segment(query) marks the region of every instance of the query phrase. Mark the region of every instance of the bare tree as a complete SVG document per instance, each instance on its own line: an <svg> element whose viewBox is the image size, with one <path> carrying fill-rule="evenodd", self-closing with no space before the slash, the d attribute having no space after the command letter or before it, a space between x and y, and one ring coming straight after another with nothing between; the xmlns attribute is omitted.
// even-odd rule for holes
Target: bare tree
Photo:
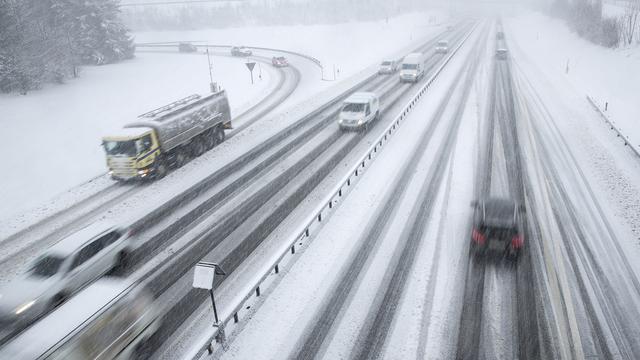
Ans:
<svg viewBox="0 0 640 360"><path fill-rule="evenodd" d="M626 3L625 12L620 21L621 27L622 39L625 44L632 44L634 37L638 31L638 22L640 14L640 0L628 0Z"/></svg>

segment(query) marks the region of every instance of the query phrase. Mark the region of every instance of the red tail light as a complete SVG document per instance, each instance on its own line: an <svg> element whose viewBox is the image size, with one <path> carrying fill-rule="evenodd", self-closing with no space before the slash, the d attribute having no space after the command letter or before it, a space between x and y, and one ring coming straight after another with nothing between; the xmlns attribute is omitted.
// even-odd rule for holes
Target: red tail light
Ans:
<svg viewBox="0 0 640 360"><path fill-rule="evenodd" d="M479 245L484 245L484 244L486 241L486 237L482 232L477 229L474 228L472 231L472 240Z"/></svg>
<svg viewBox="0 0 640 360"><path fill-rule="evenodd" d="M512 238L511 242L511 246L515 249L521 248L523 246L524 240L522 236L520 235L516 235Z"/></svg>

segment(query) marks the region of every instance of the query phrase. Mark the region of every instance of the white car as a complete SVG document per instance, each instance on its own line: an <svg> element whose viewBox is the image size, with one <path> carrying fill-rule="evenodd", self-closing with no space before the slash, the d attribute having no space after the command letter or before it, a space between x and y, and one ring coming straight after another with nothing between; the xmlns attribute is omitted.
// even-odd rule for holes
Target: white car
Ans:
<svg viewBox="0 0 640 360"><path fill-rule="evenodd" d="M84 288L71 299L18 335L0 349L0 359L36 359L65 360L104 359L138 359L147 358L154 348L154 343L149 342L160 327L162 320L162 313L151 292L142 284L114 278L103 278Z"/></svg>
<svg viewBox="0 0 640 360"><path fill-rule="evenodd" d="M379 100L376 94L371 92L356 92L350 96L344 101L342 109L339 115L339 119L338 123L341 130L358 129L366 129L371 122L378 118L379 112Z"/></svg>
<svg viewBox="0 0 640 360"><path fill-rule="evenodd" d="M23 275L13 280L0 290L0 326L16 330L24 327L61 304L76 292L117 266L124 266L131 251L130 233L123 229L104 222L99 222L88 226L56 243L49 248L35 260L31 264Z"/></svg>
<svg viewBox="0 0 640 360"><path fill-rule="evenodd" d="M398 69L398 62L395 60L384 60L380 65L380 67L378 71L379 74L390 74L395 73Z"/></svg>
<svg viewBox="0 0 640 360"><path fill-rule="evenodd" d="M447 40L440 40L442 41L438 41L438 42L435 49L436 51L436 53L440 53L445 54L448 52L449 45Z"/></svg>

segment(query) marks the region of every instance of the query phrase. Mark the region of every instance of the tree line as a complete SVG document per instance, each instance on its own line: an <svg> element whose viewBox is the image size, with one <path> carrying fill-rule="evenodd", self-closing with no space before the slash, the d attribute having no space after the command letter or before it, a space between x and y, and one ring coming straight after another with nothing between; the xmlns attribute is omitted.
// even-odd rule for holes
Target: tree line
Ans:
<svg viewBox="0 0 640 360"><path fill-rule="evenodd" d="M633 43L640 31L640 25L638 22L640 10L640 0L629 0L625 2L623 15L615 17L603 15L603 5L602 0L555 0L552 4L550 10L551 14L565 19L573 30L580 36L594 43L604 46L612 48L622 45L629 45Z"/></svg>
<svg viewBox="0 0 640 360"><path fill-rule="evenodd" d="M0 92L18 92L25 94L29 91L40 87L45 83L62 83L66 79L78 76L79 66L87 64L99 65L111 63L133 57L135 51L132 37L120 18L118 0L0 0Z"/></svg>

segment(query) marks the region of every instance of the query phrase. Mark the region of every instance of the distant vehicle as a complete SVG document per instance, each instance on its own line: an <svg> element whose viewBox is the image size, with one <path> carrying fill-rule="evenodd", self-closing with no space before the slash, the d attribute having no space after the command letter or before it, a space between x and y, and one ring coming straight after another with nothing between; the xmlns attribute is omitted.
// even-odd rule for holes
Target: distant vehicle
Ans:
<svg viewBox="0 0 640 360"><path fill-rule="evenodd" d="M524 245L524 240L520 224L520 214L522 211L513 199L493 198L484 200L473 203L474 210L473 221L473 227L471 237L471 251L474 256L489 254L502 255L514 260L518 258L521 251Z"/></svg>
<svg viewBox="0 0 640 360"><path fill-rule="evenodd" d="M447 40L440 40L442 41L438 41L435 49L436 53L440 53L445 54L448 52L449 44Z"/></svg>
<svg viewBox="0 0 640 360"><path fill-rule="evenodd" d="M341 130L356 129L367 129L369 123L377 119L379 115L379 100L376 94L371 92L356 92L350 96L344 101L342 109L339 115L339 119L338 123Z"/></svg>
<svg viewBox="0 0 640 360"><path fill-rule="evenodd" d="M284 56L279 56L277 57L272 57L272 65L275 67L285 67L289 66L289 64L287 60Z"/></svg>
<svg viewBox="0 0 640 360"><path fill-rule="evenodd" d="M141 284L130 284L125 281L105 278L97 281L81 291L72 299L18 335L0 349L0 359L58 359L63 360L104 359L132 359L144 357L152 350L149 341L159 328L162 320L160 312L150 292Z"/></svg>
<svg viewBox="0 0 640 360"><path fill-rule="evenodd" d="M504 60L507 59L508 55L508 53L507 49L501 48L500 48L496 50L496 58L500 60Z"/></svg>
<svg viewBox="0 0 640 360"><path fill-rule="evenodd" d="M252 51L244 47L239 47L235 46L231 48L231 54L232 56L241 57L245 57L250 56L252 55Z"/></svg>
<svg viewBox="0 0 640 360"><path fill-rule="evenodd" d="M196 46L190 43L179 43L178 48L179 52L191 53L192 52L197 52L197 50L198 50Z"/></svg>
<svg viewBox="0 0 640 360"><path fill-rule="evenodd" d="M504 39L504 32L502 31L498 31L496 34L496 39L500 40Z"/></svg>
<svg viewBox="0 0 640 360"><path fill-rule="evenodd" d="M394 60L384 60L380 65L378 72L380 74L390 74L395 73L398 69L399 65L398 61Z"/></svg>
<svg viewBox="0 0 640 360"><path fill-rule="evenodd" d="M125 266L132 247L128 231L105 222L99 222L88 226L67 237L50 247L31 264L25 274L11 282L0 291L0 323L4 327L16 329L21 328L60 305L80 289L97 279L109 271L119 266Z"/></svg>
<svg viewBox="0 0 640 360"><path fill-rule="evenodd" d="M423 53L411 53L405 57L402 63L400 73L400 81L405 82L409 81L412 82L417 82L424 74L424 65L425 59Z"/></svg>
<svg viewBox="0 0 640 360"><path fill-rule="evenodd" d="M221 90L215 93L203 96L193 95L138 116L139 121L128 124L121 131L103 138L103 144L111 177L116 180L123 180L153 178L162 178L167 172L169 167L180 167L191 157L196 157L225 140L225 129L231 129L230 110L225 90Z"/></svg>

